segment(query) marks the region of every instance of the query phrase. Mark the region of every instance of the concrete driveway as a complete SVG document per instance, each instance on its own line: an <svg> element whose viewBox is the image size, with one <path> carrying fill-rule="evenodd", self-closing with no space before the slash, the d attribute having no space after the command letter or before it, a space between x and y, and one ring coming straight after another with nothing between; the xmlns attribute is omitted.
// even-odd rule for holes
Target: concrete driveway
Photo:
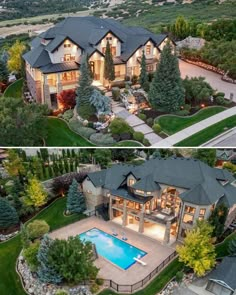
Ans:
<svg viewBox="0 0 236 295"><path fill-rule="evenodd" d="M236 84L229 83L222 80L221 79L221 75L218 74L204 69L200 67L193 65L181 60L179 60L179 66L181 74L181 77L184 78L187 76L192 77L198 77L200 76L205 77L207 82L215 89L220 92L224 92L227 99L230 97L230 93L233 93L233 100L236 101Z"/></svg>

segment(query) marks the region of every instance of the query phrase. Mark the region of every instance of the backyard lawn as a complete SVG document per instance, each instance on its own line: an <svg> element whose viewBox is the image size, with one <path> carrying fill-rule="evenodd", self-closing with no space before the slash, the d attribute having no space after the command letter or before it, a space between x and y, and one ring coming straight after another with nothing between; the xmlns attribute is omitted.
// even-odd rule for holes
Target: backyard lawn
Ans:
<svg viewBox="0 0 236 295"><path fill-rule="evenodd" d="M22 96L23 79L20 79L16 81L6 88L5 93L4 91L4 96L6 97L21 98Z"/></svg>
<svg viewBox="0 0 236 295"><path fill-rule="evenodd" d="M15 270L15 266L17 258L21 250L21 244L20 235L19 235L5 243L0 243L0 278L0 294L7 295L26 295L21 285L20 279ZM62 227L82 219L85 216L81 214L72 215L66 218L63 214L66 204L66 198L61 198L53 203L46 209L42 211L36 216L32 219L44 219L50 226L50 230L54 230L58 228Z"/></svg>
<svg viewBox="0 0 236 295"><path fill-rule="evenodd" d="M225 108L220 106L215 106L217 107L211 107L200 110L199 112L192 116L182 117L170 115L166 115L159 118L156 118L155 122L159 124L160 124L161 127L163 131L169 135L171 135L194 124L199 122L207 118L212 116L225 110Z"/></svg>
<svg viewBox="0 0 236 295"><path fill-rule="evenodd" d="M236 115L234 115L215 124L191 136L175 144L175 146L195 147L196 147L201 145L214 138L215 137L236 126Z"/></svg>
<svg viewBox="0 0 236 295"><path fill-rule="evenodd" d="M46 139L46 146L56 147L79 146L93 146L92 144L82 137L75 133L71 130L69 128L65 122L59 119L55 118L48 118L48 124L47 131L48 135Z"/></svg>

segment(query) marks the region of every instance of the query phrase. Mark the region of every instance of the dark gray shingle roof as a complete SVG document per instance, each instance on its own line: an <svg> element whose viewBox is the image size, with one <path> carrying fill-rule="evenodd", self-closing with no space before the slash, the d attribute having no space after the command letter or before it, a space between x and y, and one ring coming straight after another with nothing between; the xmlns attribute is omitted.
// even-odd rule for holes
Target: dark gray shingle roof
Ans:
<svg viewBox="0 0 236 295"><path fill-rule="evenodd" d="M209 275L209 279L218 280L225 282L228 286L234 290L236 290L236 281L235 277L236 271L236 256L227 256L229 257L225 257L222 261L216 268L216 269L212 271Z"/></svg>

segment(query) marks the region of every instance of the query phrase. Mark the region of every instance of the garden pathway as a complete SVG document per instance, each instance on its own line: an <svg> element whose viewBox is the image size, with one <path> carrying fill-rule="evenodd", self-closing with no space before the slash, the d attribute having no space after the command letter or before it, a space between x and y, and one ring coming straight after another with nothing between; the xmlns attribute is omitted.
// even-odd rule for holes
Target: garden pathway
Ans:
<svg viewBox="0 0 236 295"><path fill-rule="evenodd" d="M162 138L153 132L153 129L149 126L142 120L135 115L132 114L128 112L125 108L121 106L121 104L112 100L112 110L116 116L121 118L125 120L135 131L138 131L143 133L145 138L148 139L151 145L158 145L158 142L162 140Z"/></svg>
<svg viewBox="0 0 236 295"><path fill-rule="evenodd" d="M187 128L186 128L163 140L158 142L155 146L162 147L170 147L181 141L202 130L210 126L223 120L236 114L236 107L232 107L232 108L226 110L199 122Z"/></svg>
<svg viewBox="0 0 236 295"><path fill-rule="evenodd" d="M224 92L226 97L226 98L230 98L230 93L233 93L233 100L236 101L236 84L229 83L222 80L221 79L221 75L194 65L186 62L182 60L179 60L179 65L182 79L183 78L187 77L185 76L194 77L198 77L200 76L205 77L207 82L215 89L220 92Z"/></svg>

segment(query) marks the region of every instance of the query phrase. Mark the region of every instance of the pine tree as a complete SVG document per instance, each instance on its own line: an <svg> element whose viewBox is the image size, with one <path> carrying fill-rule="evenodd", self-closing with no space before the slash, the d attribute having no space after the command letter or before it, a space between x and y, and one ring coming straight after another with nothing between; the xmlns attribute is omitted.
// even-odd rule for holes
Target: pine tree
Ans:
<svg viewBox="0 0 236 295"><path fill-rule="evenodd" d="M32 206L36 208L38 208L42 206L46 203L47 199L47 194L43 187L41 183L37 178L33 177L30 179L26 189L26 194L24 198L24 203L27 205Z"/></svg>
<svg viewBox="0 0 236 295"><path fill-rule="evenodd" d="M22 223L20 228L21 232L20 230L21 236L21 243L23 248L25 249L30 245L30 241L28 232L25 225Z"/></svg>
<svg viewBox="0 0 236 295"><path fill-rule="evenodd" d="M5 198L0 197L0 229L6 229L14 225L18 224L19 220L19 218L17 212L14 207L11 206L8 200L4 199Z"/></svg>
<svg viewBox="0 0 236 295"><path fill-rule="evenodd" d="M39 280L44 283L51 283L58 284L62 281L62 277L55 271L53 267L50 266L48 259L48 252L54 241L47 235L44 235L43 240L42 238L37 257L39 263L38 272L37 272Z"/></svg>
<svg viewBox="0 0 236 295"><path fill-rule="evenodd" d="M161 54L160 61L151 84L149 94L149 99L154 109L160 108L166 111L171 112L178 111L184 103L184 96L185 96L179 69L178 65L178 61L176 56L171 53L171 46L168 42L163 49Z"/></svg>
<svg viewBox="0 0 236 295"><path fill-rule="evenodd" d="M70 186L67 197L67 203L66 207L67 211L69 214L76 213L81 213L86 209L85 200L84 196L82 192L78 190L78 186L79 186L76 180L74 178L73 181L71 185Z"/></svg>
<svg viewBox="0 0 236 295"><path fill-rule="evenodd" d="M87 119L92 115L95 113L95 108L91 106L90 102L90 98L93 92L92 82L92 78L91 78L89 66L87 57L85 55L82 60L80 68L79 85L79 86L76 91L76 93L77 109L78 113L82 118Z"/></svg>
<svg viewBox="0 0 236 295"><path fill-rule="evenodd" d="M146 60L144 51L144 49L142 53L141 64L141 70L139 80L139 82L142 88L146 87L144 86L147 85L148 81L148 77L146 69Z"/></svg>
<svg viewBox="0 0 236 295"><path fill-rule="evenodd" d="M0 62L0 82L7 83L8 81L8 73L6 65L1 59Z"/></svg>
<svg viewBox="0 0 236 295"><path fill-rule="evenodd" d="M104 72L104 78L108 80L109 82L109 83L115 79L115 71L114 66L113 59L112 55L109 41L107 41L105 55Z"/></svg>

